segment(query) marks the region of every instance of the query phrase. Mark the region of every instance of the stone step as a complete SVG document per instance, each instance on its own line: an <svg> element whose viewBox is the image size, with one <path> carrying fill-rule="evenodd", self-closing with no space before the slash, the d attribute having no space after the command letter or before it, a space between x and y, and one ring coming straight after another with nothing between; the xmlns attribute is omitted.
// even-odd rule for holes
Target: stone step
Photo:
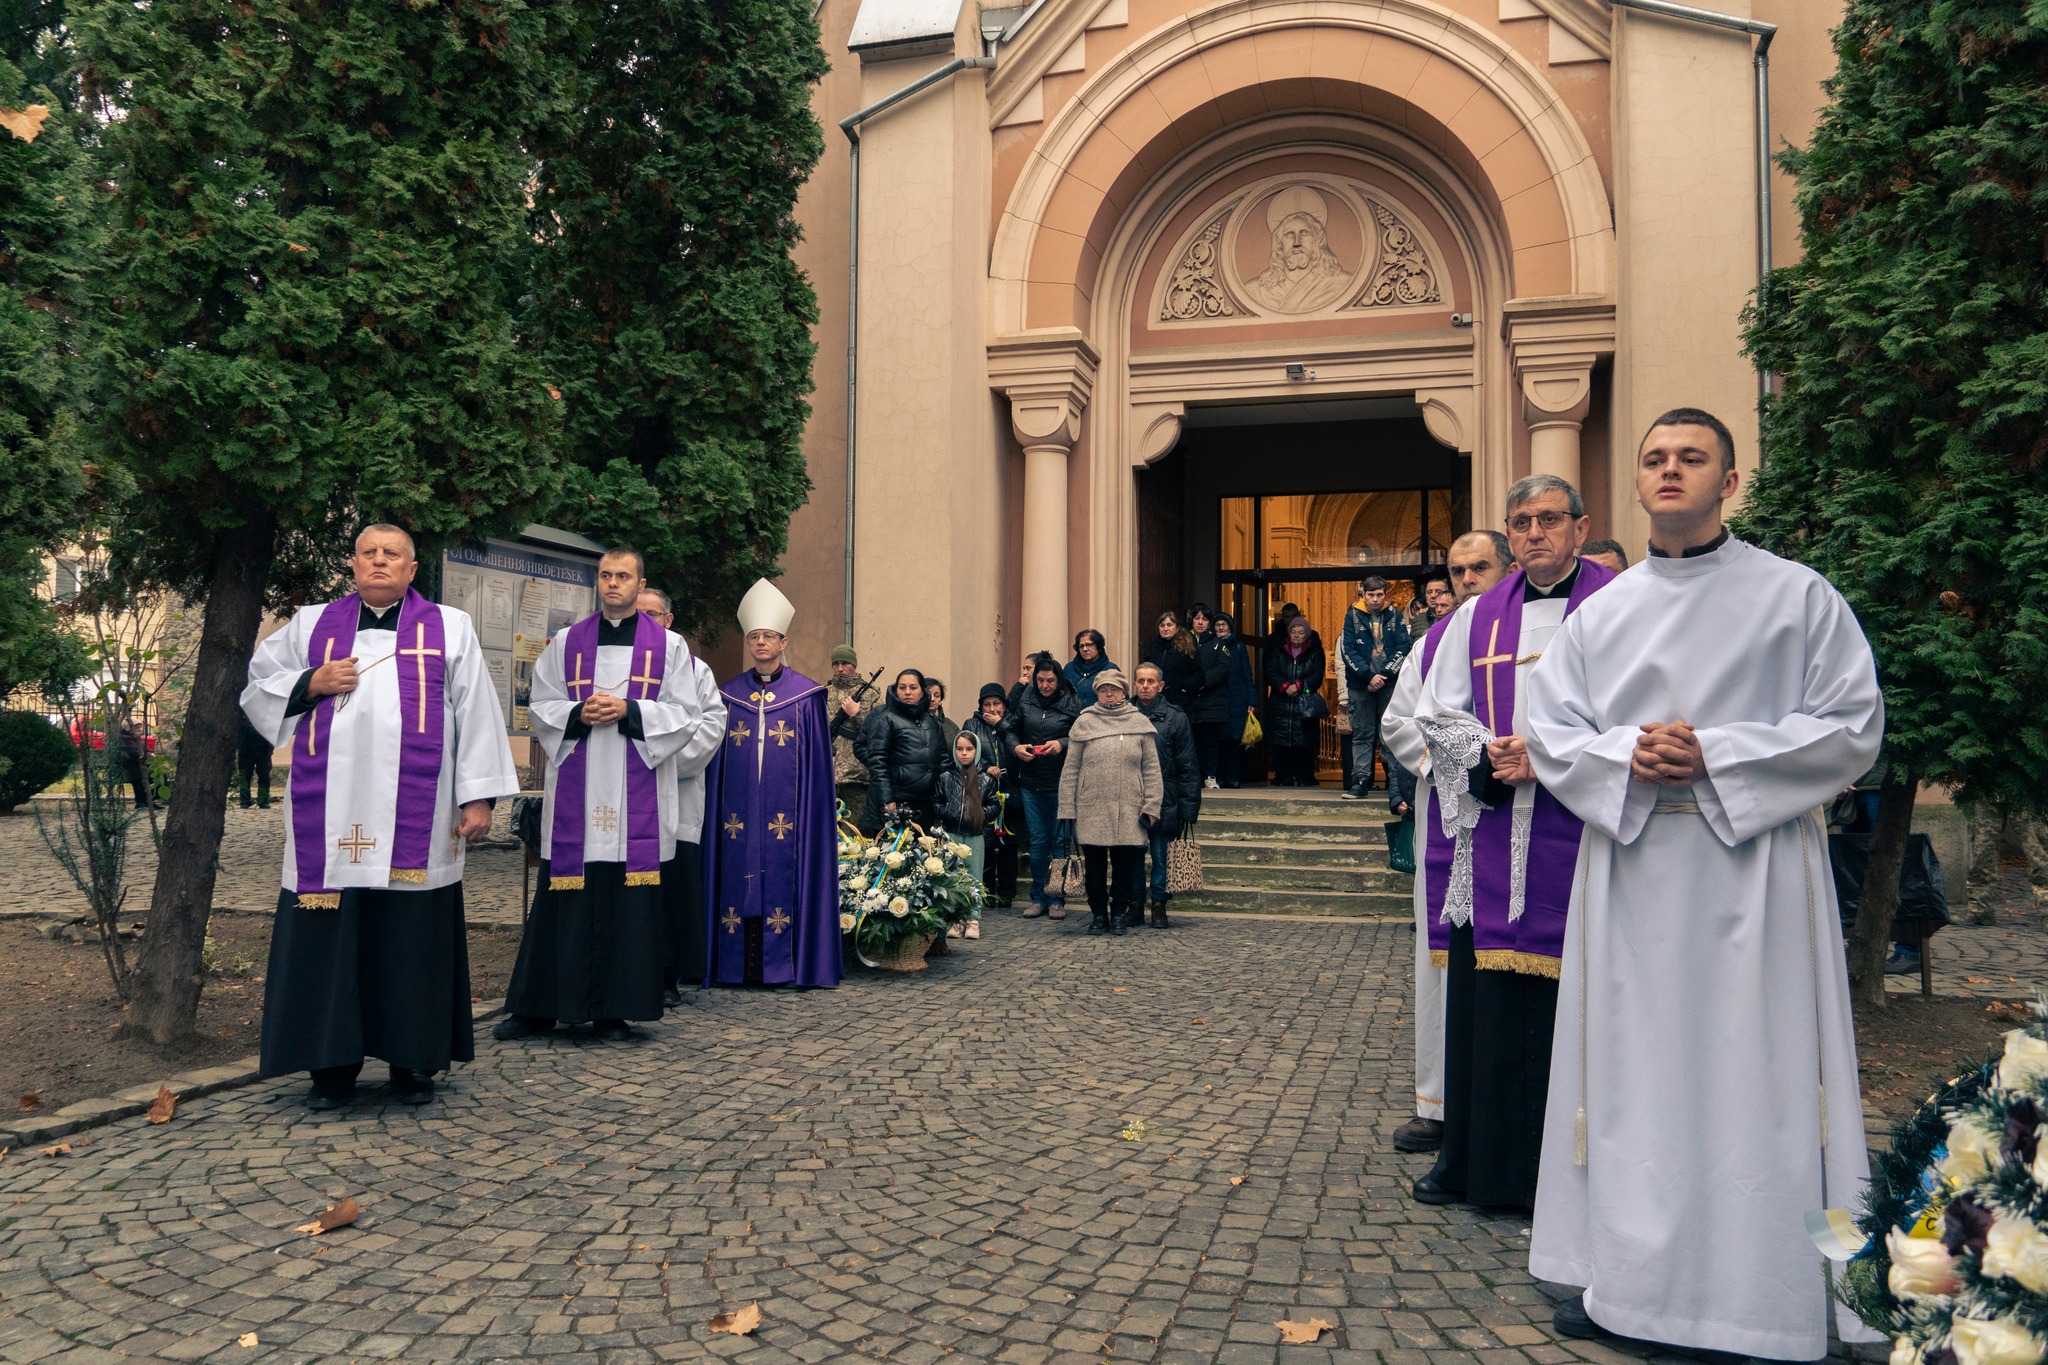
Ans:
<svg viewBox="0 0 2048 1365"><path fill-rule="evenodd" d="M1221 841L1293 844L1376 846L1384 850L1383 822L1310 817L1221 814L1206 807L1196 823L1196 838L1205 845Z"/></svg>
<svg viewBox="0 0 2048 1365"><path fill-rule="evenodd" d="M1213 866L1248 867L1270 866L1336 868L1387 872L1387 853L1383 836L1375 842L1351 843L1266 842L1231 838L1211 840L1205 837L1205 826L1198 823L1196 830L1206 864Z"/></svg>
<svg viewBox="0 0 2048 1365"><path fill-rule="evenodd" d="M1316 916L1395 921L1412 920L1412 901L1407 895L1300 890L1280 890L1218 887L1174 896L1173 908L1254 914Z"/></svg>
<svg viewBox="0 0 2048 1365"><path fill-rule="evenodd" d="M1204 818L1211 814L1229 816L1300 816L1347 820L1384 820L1389 818L1385 791L1379 789L1359 801L1342 800L1339 789L1332 787L1318 789L1256 788L1204 791L1202 809Z"/></svg>
<svg viewBox="0 0 2048 1365"><path fill-rule="evenodd" d="M1412 894L1412 878L1405 874L1396 874L1382 865L1377 869L1335 866L1261 865L1233 865L1211 860L1204 849L1204 876L1210 884L1235 888L1265 890L1303 890L1403 896Z"/></svg>

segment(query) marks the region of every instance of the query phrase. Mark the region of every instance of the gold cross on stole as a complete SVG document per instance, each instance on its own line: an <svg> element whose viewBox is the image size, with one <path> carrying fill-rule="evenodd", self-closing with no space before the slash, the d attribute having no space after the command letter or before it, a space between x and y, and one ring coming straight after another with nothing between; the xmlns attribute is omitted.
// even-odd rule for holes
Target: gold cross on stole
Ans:
<svg viewBox="0 0 2048 1365"><path fill-rule="evenodd" d="M728 934L734 934L739 931L742 921L735 907L728 907L720 922Z"/></svg>
<svg viewBox="0 0 2048 1365"><path fill-rule="evenodd" d="M427 709L425 659L429 656L440 657L444 651L426 648L424 641L424 623L416 623L416 647L411 649L400 649L397 654L416 658L419 694L417 732L422 734L426 732Z"/></svg>
<svg viewBox="0 0 2048 1365"><path fill-rule="evenodd" d="M775 726L767 732L767 737L775 739L779 747L785 747L789 739L793 738L797 732L784 721L778 720Z"/></svg>
<svg viewBox="0 0 2048 1365"><path fill-rule="evenodd" d="M579 651L575 659L576 677L565 679L564 687L571 690L572 699L580 703L588 699L586 695L579 695L574 689L591 687L595 682L594 678L582 676L586 664Z"/></svg>
<svg viewBox="0 0 2048 1365"><path fill-rule="evenodd" d="M594 828L608 832L616 829L618 823L616 807L608 805L602 805L593 809L590 820Z"/></svg>
<svg viewBox="0 0 2048 1365"><path fill-rule="evenodd" d="M317 755L317 708L307 714L307 753L309 757ZM326 641L322 666L332 662L334 641L330 639Z"/></svg>
<svg viewBox="0 0 2048 1365"><path fill-rule="evenodd" d="M1502 653L1498 651L1499 620L1494 620L1490 634L1487 657L1473 659L1473 666L1486 668L1487 718L1488 727L1497 737L1501 734L1495 714L1494 667L1501 664L1514 665L1515 657L1510 653Z"/></svg>
<svg viewBox="0 0 2048 1365"><path fill-rule="evenodd" d="M731 739L735 747L742 747L748 739L752 738L752 733L742 721L731 733Z"/></svg>
<svg viewBox="0 0 2048 1365"><path fill-rule="evenodd" d="M642 684L643 688L640 700L650 699L650 694L645 690L647 686L658 685L661 679L652 674L651 663L652 649L643 651L643 662L641 674L627 678L628 684Z"/></svg>
<svg viewBox="0 0 2048 1365"><path fill-rule="evenodd" d="M722 826L729 838L736 840L739 834L744 828L744 822L736 813L729 816Z"/></svg>
<svg viewBox="0 0 2048 1365"><path fill-rule="evenodd" d="M337 840L337 847L349 853L351 864L358 864L364 851L377 847L379 840L365 836L360 823L355 823L349 836Z"/></svg>
<svg viewBox="0 0 2048 1365"><path fill-rule="evenodd" d="M776 907L766 921L768 927L778 934L783 933L792 922L790 917L782 907Z"/></svg>
<svg viewBox="0 0 2048 1365"><path fill-rule="evenodd" d="M788 820L785 813L778 812L768 828L775 836L778 841L783 840L788 832L795 828L794 824Z"/></svg>

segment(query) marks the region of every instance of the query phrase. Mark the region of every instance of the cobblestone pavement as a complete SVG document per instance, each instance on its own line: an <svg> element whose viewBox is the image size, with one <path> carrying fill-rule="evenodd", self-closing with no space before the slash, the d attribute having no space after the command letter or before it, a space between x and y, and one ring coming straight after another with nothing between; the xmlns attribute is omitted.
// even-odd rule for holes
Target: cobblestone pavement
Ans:
<svg viewBox="0 0 2048 1365"><path fill-rule="evenodd" d="M423 1111L384 1104L381 1083L340 1117L305 1111L298 1082L265 1083L190 1103L167 1128L124 1121L66 1157L16 1153L0 1165L0 1361L78 1365L124 1358L235 1360L492 1360L592 1353L612 1363L672 1359L1072 1362L1369 1361L1377 1365L1557 1365L1630 1359L1631 1352L1550 1339L1553 1294L1526 1273L1527 1220L1415 1205L1405 1191L1430 1158L1394 1155L1386 1136L1408 1116L1407 926L1201 917L1118 941L1002 914L972 943L909 979L857 974L838 992L699 992L637 1044L606 1047L577 1032L508 1045L489 1041ZM317 1240L291 1230L344 1195L361 1201L361 1224ZM1314 1347L1277 1346L1276 1320L1317 1317L1337 1327ZM752 1338L712 1335L708 1318L758 1300L763 1325Z"/></svg>

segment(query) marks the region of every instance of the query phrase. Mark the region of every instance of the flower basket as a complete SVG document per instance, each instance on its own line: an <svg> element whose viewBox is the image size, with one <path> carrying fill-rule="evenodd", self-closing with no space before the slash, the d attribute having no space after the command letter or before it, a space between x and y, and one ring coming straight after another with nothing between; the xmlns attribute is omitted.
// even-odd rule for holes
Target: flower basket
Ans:
<svg viewBox="0 0 2048 1365"><path fill-rule="evenodd" d="M905 974L927 970L926 957L927 951L934 942L944 943L943 935L908 934L897 938L872 959L864 955L862 960L871 966L884 971Z"/></svg>
<svg viewBox="0 0 2048 1365"><path fill-rule="evenodd" d="M843 830L839 851L840 923L862 964L891 971L921 971L926 953L936 956L948 952L943 934L950 925L978 917L983 892L969 868L970 847L948 840L941 828L927 833L914 824L886 829L873 841ZM915 966L900 965L914 958Z"/></svg>

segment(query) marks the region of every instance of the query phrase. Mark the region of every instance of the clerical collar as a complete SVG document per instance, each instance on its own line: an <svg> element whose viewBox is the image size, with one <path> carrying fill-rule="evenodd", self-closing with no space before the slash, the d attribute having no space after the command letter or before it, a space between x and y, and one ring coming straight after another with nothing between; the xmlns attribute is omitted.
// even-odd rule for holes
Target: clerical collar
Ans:
<svg viewBox="0 0 2048 1365"><path fill-rule="evenodd" d="M1578 576L1581 561L1575 558L1571 570L1556 583L1548 587L1540 587L1525 575L1524 582L1524 602L1539 601L1567 594Z"/></svg>
<svg viewBox="0 0 2048 1365"><path fill-rule="evenodd" d="M762 686L771 686L781 678L784 670L779 662L772 674L764 676L756 669L749 669L757 683Z"/></svg>
<svg viewBox="0 0 2048 1365"><path fill-rule="evenodd" d="M611 645L632 645L637 637L637 619L640 614L635 611L616 623L607 618L601 618L598 642L600 646Z"/></svg>
<svg viewBox="0 0 2048 1365"><path fill-rule="evenodd" d="M398 609L401 603L395 602L382 609L372 607L366 600L361 602L356 629L358 633L367 630L383 630L396 631L398 623Z"/></svg>
<svg viewBox="0 0 2048 1365"><path fill-rule="evenodd" d="M1730 538L1730 532L1725 528L1710 542L1685 549L1677 558L1691 558L1708 554L1720 549ZM1668 553L1660 549L1653 542L1648 545L1648 555L1658 558L1673 558Z"/></svg>

